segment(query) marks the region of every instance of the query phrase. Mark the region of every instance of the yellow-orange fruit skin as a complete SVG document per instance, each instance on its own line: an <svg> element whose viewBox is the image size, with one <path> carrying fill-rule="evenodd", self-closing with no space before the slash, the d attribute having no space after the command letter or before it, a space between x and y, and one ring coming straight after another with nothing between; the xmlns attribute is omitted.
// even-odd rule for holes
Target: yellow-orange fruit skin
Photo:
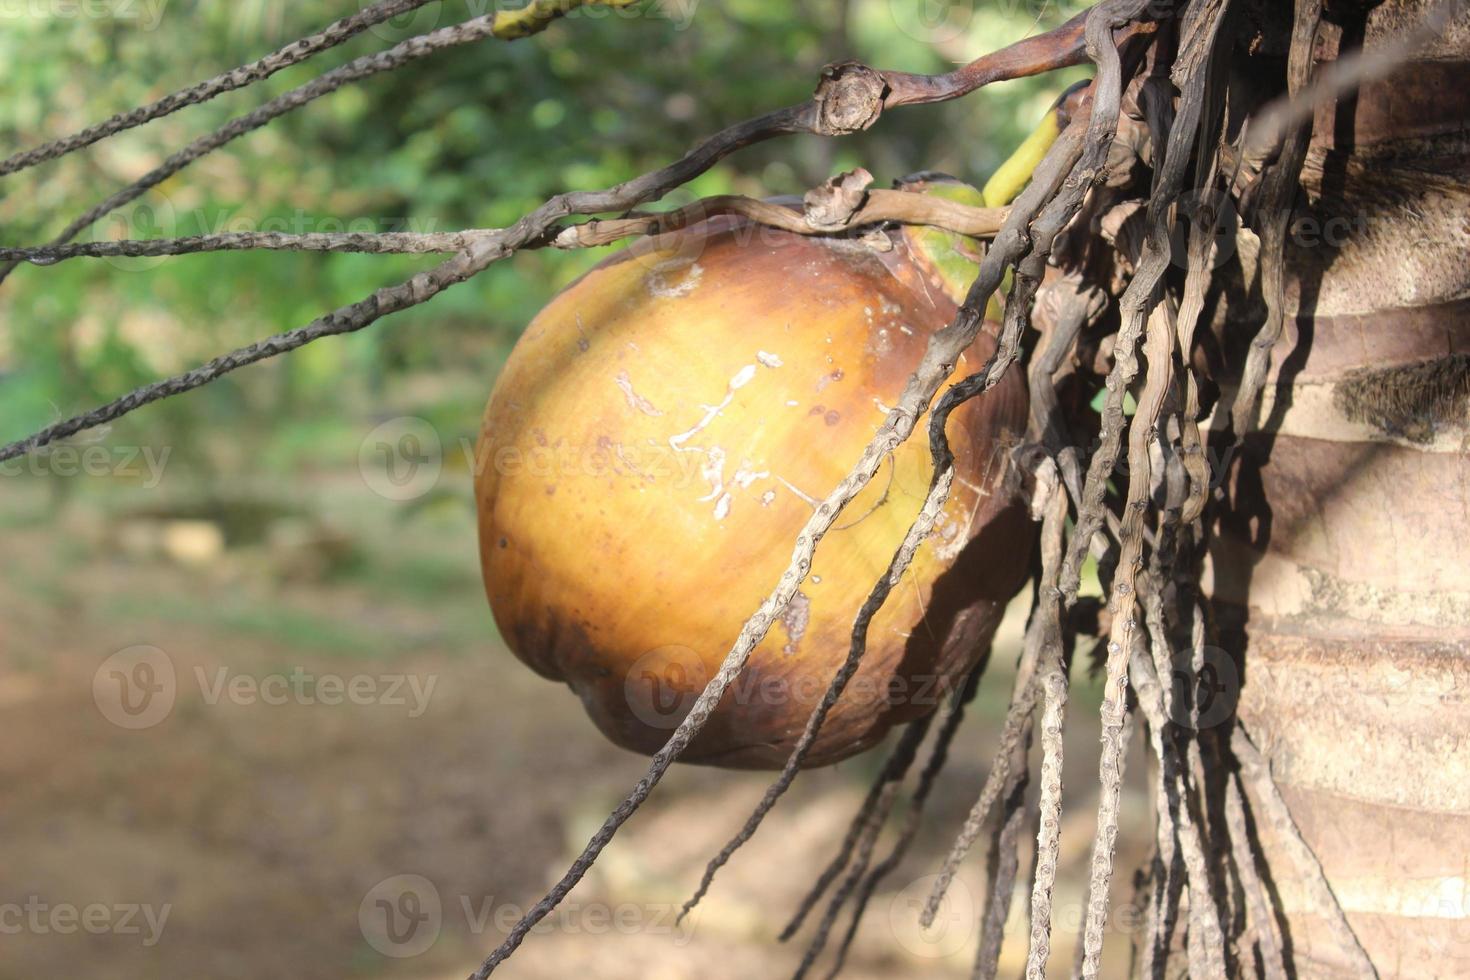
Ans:
<svg viewBox="0 0 1470 980"><path fill-rule="evenodd" d="M572 687L601 731L620 745L649 754L661 747L789 563L796 537L819 501L844 478L897 400L932 331L948 323L956 308L901 240L886 255L849 241L809 238L718 220L679 236L674 248L648 244L621 252L563 291L530 323L504 368L487 407L477 452L476 485L482 565L490 605L505 642L531 667ZM1015 371L1000 386L954 412L948 427L959 474L938 525L871 626L862 667L829 716L806 764L828 764L872 745L895 723L929 713L982 654L1009 597L1024 579L1032 537L1030 521L1001 488L1008 455L1024 426L1025 393ZM921 424L824 536L797 598L772 628L682 759L738 767L780 767L850 647L854 615L890 561L928 491L932 468ZM980 368L995 344L984 332L956 365L955 380Z"/></svg>

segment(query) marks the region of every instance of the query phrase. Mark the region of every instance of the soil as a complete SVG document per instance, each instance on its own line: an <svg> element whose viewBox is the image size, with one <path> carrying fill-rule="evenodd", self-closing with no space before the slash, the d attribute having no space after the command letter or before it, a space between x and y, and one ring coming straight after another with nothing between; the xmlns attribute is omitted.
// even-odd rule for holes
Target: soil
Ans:
<svg viewBox="0 0 1470 980"><path fill-rule="evenodd" d="M521 909L534 902L645 768L645 760L603 742L568 691L525 670L499 643L477 583L471 513L457 503L412 510L374 497L360 480L343 477L296 491L312 519L330 517L332 535L291 535L288 555L268 538L170 550L123 547L127 508L106 490L56 499L39 480L7 488L0 514L8 560L0 574L0 703L6 723L0 756L0 977L464 977L496 943ZM836 848L883 755L883 749L801 777L750 844L729 863L690 922L675 926L673 913L696 884L704 863L741 824L770 777L684 766L669 775L559 912L498 973L510 977L746 977L791 974L812 924L792 943L776 942L783 924ZM984 875L981 849L967 861L935 933L920 934L913 910L985 776L1008 691L1019 629L1011 618L911 854L874 896L843 973L851 977L968 977ZM1065 769L1072 817L1064 827L1052 974L1069 972L1090 840L1096 768L1096 687L1078 668ZM1140 788L1146 776L1135 744L1125 805L1106 975L1124 976L1129 953L1127 896L1152 823ZM136 682L143 659L173 676L174 703L157 718L118 713L121 676ZM1025 955L1025 852L1001 972L1016 974ZM302 542L322 539L334 550L320 561L300 562ZM389 914L416 915L388 937Z"/></svg>

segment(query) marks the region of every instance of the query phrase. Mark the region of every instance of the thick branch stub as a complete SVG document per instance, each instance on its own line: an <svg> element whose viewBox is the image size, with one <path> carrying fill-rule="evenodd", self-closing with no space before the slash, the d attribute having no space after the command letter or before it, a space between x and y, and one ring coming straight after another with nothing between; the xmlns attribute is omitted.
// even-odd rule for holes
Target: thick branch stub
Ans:
<svg viewBox="0 0 1470 980"><path fill-rule="evenodd" d="M873 175L864 168L859 167L854 170L841 173L806 193L803 198L804 212L807 223L820 230L829 231L840 230L848 226L867 200L867 188L873 181Z"/></svg>
<svg viewBox="0 0 1470 980"><path fill-rule="evenodd" d="M856 62L845 62L824 66L813 100L817 109L817 117L813 128L818 135L835 136L845 135L868 129L876 122L882 112L888 86L882 75L873 69Z"/></svg>

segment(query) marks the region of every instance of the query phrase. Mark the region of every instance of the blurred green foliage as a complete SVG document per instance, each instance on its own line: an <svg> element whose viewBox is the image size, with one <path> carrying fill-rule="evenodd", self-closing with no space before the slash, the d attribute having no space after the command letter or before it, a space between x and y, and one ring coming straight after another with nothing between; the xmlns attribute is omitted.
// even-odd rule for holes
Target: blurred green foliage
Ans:
<svg viewBox="0 0 1470 980"><path fill-rule="evenodd" d="M193 165L82 238L153 237L228 231L440 230L505 225L559 190L604 187L664 163L720 126L808 96L821 64L851 57L885 67L933 73L1062 22L1083 4L1045 0L649 0L630 12L582 9L528 42L485 42L443 53L339 91ZM552 293L606 253L523 253L429 303L350 337L329 340L124 419L110 438L171 447L207 480L348 463L355 458L365 421L409 412L429 418L447 438L473 438L492 379L521 328ZM224 253L151 260L85 260L20 269L0 289L0 415L6 440L232 347L300 324L437 261L432 257ZM359 8L355 0L99 0L99 4L25 0L0 6L0 59L7 95L0 103L0 151L5 155L62 135L254 58ZM881 182L920 169L941 169L978 183L1009 153L1063 87L1084 73L1076 71L998 85L956 103L891 112L873 131L844 140L782 139L744 150L665 202L674 207L696 195L737 192L764 196L799 192L841 169L865 165ZM151 168L187 141L335 65L420 31L492 9L495 0L445 0L252 87L181 112L63 159L0 180L0 242L41 244L83 210Z"/></svg>

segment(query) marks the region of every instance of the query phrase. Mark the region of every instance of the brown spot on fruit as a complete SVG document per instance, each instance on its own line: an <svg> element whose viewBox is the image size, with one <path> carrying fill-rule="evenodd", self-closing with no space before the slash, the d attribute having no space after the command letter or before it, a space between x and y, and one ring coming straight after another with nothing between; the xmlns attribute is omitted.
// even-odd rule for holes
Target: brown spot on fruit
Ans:
<svg viewBox="0 0 1470 980"><path fill-rule="evenodd" d="M835 410L830 410L825 413L824 419L827 426L836 426L840 420L840 413Z"/></svg>
<svg viewBox="0 0 1470 980"><path fill-rule="evenodd" d="M844 377L844 372L839 368L823 375L816 384L815 389L818 392L822 392L830 383L841 381ZM829 354L826 359L827 363L832 363L833 359Z"/></svg>

